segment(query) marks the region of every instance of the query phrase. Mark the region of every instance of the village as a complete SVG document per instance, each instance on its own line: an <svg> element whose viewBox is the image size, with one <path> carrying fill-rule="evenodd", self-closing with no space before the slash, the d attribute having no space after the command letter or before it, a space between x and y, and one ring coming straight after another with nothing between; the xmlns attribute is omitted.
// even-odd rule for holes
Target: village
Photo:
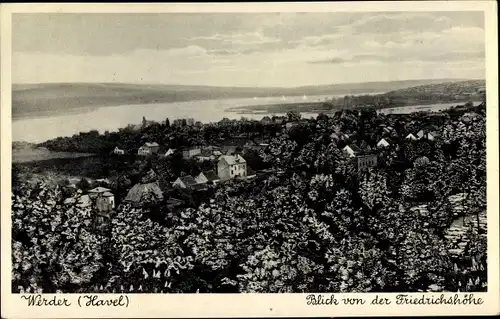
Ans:
<svg viewBox="0 0 500 319"><path fill-rule="evenodd" d="M192 118L158 122L143 118L142 123L113 133L77 135L46 144L48 148L79 147L100 143L102 152L94 157L71 160L70 172L76 172L68 177L64 162L56 162L56 171L50 166L41 167L66 180L56 183L60 201L56 206L75 212L88 223L90 231L105 238L127 234L115 228L138 224L135 236L147 236L139 225L161 225L167 229L183 226L184 220L203 214L217 229L226 225L219 220L230 218L237 226L262 227L252 219L261 218L272 225L284 217L292 224L300 221L293 216L313 210L332 226L332 235L337 237L337 224L366 229L376 236L392 241L402 227L409 235L419 232L429 237L427 245L439 245L432 249L424 248L417 251L409 246L399 251L390 251L385 257L389 267L397 267L396 261L406 258L429 259L430 254L445 251L451 263L452 271L459 273L464 266L471 269L470 275L453 283L458 289L485 289L484 255L478 254L469 261L463 258L471 248L486 239L487 229L484 190L480 183L484 163L480 157L463 147L480 141L485 117L485 101L480 104L458 105L445 111L386 115L371 108L340 110L332 114L320 114L315 118L302 118L299 112L290 112L285 116L265 116L259 120L233 120L225 118L215 123L202 123ZM446 283L432 280L418 291L441 291ZM298 210L287 202L288 198L300 198ZM40 187L33 184L24 186L42 190L49 187L46 179ZM360 225L356 220L364 209L366 216ZM24 188L20 188L21 199L29 200ZM332 203L326 205L323 197Z"/></svg>
<svg viewBox="0 0 500 319"><path fill-rule="evenodd" d="M212 169L202 171L194 176L187 174L177 177L170 182L172 188L182 190L186 192L200 192L216 188L221 184L230 181L248 181L260 176L265 176L273 172L279 174L283 172L275 168L269 168L255 171L249 166L245 157L247 152L251 151L260 152L269 146L269 140L256 138L246 139L244 135L236 137L240 145L220 145L198 146L181 148L171 148L166 145L161 145L153 140L145 143L138 148L135 154L128 154L141 159L148 159L155 158L161 161L168 161L176 155L187 161L191 160L211 166ZM386 151L402 142L408 143L420 141L427 141L431 143L439 141L441 134L438 127L431 125L427 125L415 130L411 130L400 134L390 125L380 124L380 137L374 145L359 145L353 141L353 133L346 133L341 131L340 126L336 126L330 136L331 142L338 146L348 161L354 162L359 173L371 169L376 169L380 161L380 153ZM78 203L78 207L91 207L99 212L102 217L110 214L117 206L114 194L108 186L110 181L104 177L94 181L101 185L91 189L86 192L78 191L82 194ZM136 184L131 187L122 202L138 206L142 205L146 198L150 201L158 202L165 201L167 206L182 206L183 200L174 197L166 198L157 181L154 177L148 181ZM290 121L287 117L265 116L259 121L263 126L270 125L282 125L284 132L289 132L302 123L308 123L308 119L297 119ZM194 127L203 131L203 124L191 118L174 120L172 127ZM471 124L479 115L473 111L463 113L460 121ZM127 151L116 146L111 152L112 156L120 157L126 155ZM424 166L429 163L429 158L422 156L414 161L414 166ZM235 125L236 120L223 119L216 124L222 126ZM146 127L156 122L143 119L143 123L137 129ZM78 179L73 179L71 186L76 188ZM151 171L150 174L155 175L159 172Z"/></svg>

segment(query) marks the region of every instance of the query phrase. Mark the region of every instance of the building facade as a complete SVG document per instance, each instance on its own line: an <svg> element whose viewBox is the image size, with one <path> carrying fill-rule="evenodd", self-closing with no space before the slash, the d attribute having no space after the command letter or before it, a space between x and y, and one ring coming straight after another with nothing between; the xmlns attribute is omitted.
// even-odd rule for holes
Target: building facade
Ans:
<svg viewBox="0 0 500 319"><path fill-rule="evenodd" d="M377 147L382 148L390 146L390 144L388 140L384 138L383 138L377 143Z"/></svg>
<svg viewBox="0 0 500 319"><path fill-rule="evenodd" d="M217 167L217 174L220 180L226 180L231 179L237 177L247 177L247 164L244 158L239 155L229 156L231 155L225 155L220 157Z"/></svg>
<svg viewBox="0 0 500 319"><path fill-rule="evenodd" d="M191 148L193 149L184 150L182 154L184 159L188 159L201 154L201 148Z"/></svg>
<svg viewBox="0 0 500 319"><path fill-rule="evenodd" d="M159 148L159 144L158 144L155 142L151 143L146 143L138 149L138 155L145 156L155 154L158 152Z"/></svg>
<svg viewBox="0 0 500 319"><path fill-rule="evenodd" d="M117 145L113 151L114 154L119 155L124 155L125 153L125 151L124 150L119 148L118 149Z"/></svg>
<svg viewBox="0 0 500 319"><path fill-rule="evenodd" d="M361 155L357 156L358 170L360 171L365 170L369 168L376 167L377 165L377 156L374 154L364 154L366 155Z"/></svg>
<svg viewBox="0 0 500 319"><path fill-rule="evenodd" d="M196 175L195 181L199 184L213 183L214 184L218 182L219 181L219 177L217 175L214 171L204 171L206 172L201 172L197 177Z"/></svg>
<svg viewBox="0 0 500 319"><path fill-rule="evenodd" d="M196 181L191 175L186 175L188 176L183 176L179 177L174 181L173 186L175 187L179 187L184 189L189 188L190 188L198 183Z"/></svg>
<svg viewBox="0 0 500 319"><path fill-rule="evenodd" d="M88 191L88 195L90 199L95 205L97 209L101 212L107 212L113 210L115 207L115 200L114 196L109 189L102 187L97 187Z"/></svg>

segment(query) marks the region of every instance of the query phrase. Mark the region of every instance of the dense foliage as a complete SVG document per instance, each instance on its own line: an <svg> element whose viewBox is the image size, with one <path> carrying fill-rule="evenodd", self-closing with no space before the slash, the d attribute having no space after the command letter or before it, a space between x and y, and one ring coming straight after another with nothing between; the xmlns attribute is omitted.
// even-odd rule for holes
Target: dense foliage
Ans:
<svg viewBox="0 0 500 319"><path fill-rule="evenodd" d="M311 120L302 120L294 113L287 118L299 124L292 128L274 124L267 131L272 138L269 146L261 150L259 156L273 171L253 180L225 182L211 193L176 212L166 209L163 202L157 207L133 207L122 204L102 222L96 222L96 212L78 207L76 202L67 201L59 186L53 188L43 185L32 186L20 183L12 196L13 248L13 290L73 291L136 292L369 292L445 290L450 291L477 291L486 289L486 241L477 227L469 229L467 246L457 256L449 252L451 244L445 235L450 225L460 214L479 215L486 209L485 107L475 108L476 118L464 119L463 112L451 111L437 115L418 113L405 116L386 116L370 111L343 111L331 117L321 115ZM340 149L347 142L332 139L331 134L337 131L349 133L350 142L373 148L380 160L377 167L362 172ZM171 130L172 140L190 143L209 143L206 137L259 132L263 125L246 123L224 127L219 127L194 134ZM156 127L139 130L140 138L124 131L115 134L93 135L97 139L109 140L133 148L133 141L149 140ZM403 138L410 132L414 132L427 122L442 134L436 141L410 141ZM388 125L396 131L389 134L393 145L376 151L374 146ZM463 209L457 213L448 197L464 193ZM171 165L163 169L172 179ZM147 165L136 170L149 171Z"/></svg>

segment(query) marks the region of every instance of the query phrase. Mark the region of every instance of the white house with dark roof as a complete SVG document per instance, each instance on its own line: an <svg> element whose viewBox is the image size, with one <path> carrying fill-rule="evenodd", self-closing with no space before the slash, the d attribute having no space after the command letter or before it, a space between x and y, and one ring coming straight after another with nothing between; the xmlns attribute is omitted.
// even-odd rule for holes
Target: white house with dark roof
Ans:
<svg viewBox="0 0 500 319"><path fill-rule="evenodd" d="M416 140L418 139L414 134L410 133L405 137L405 139L412 140Z"/></svg>
<svg viewBox="0 0 500 319"><path fill-rule="evenodd" d="M439 133L436 131L432 131L421 129L417 134L417 138L420 139L426 139L430 141L432 141L439 137Z"/></svg>
<svg viewBox="0 0 500 319"><path fill-rule="evenodd" d="M201 154L201 148L199 147L192 147L194 148L187 149L182 152L184 160L185 159L189 159L193 157Z"/></svg>
<svg viewBox="0 0 500 319"><path fill-rule="evenodd" d="M183 189L190 188L197 184L196 180L190 175L185 175L187 176L183 176L179 177L174 181L173 186L183 188Z"/></svg>
<svg viewBox="0 0 500 319"><path fill-rule="evenodd" d="M102 212L105 211L109 211L115 208L115 202L114 195L112 194L110 189L103 187L96 187L96 188L89 190L88 193L89 198L94 202L98 210Z"/></svg>
<svg viewBox="0 0 500 319"><path fill-rule="evenodd" d="M384 148L390 146L390 143L388 139L384 138L383 138L377 143L377 147L382 148Z"/></svg>
<svg viewBox="0 0 500 319"><path fill-rule="evenodd" d="M147 203L162 201L164 197L162 192L158 184L154 182L150 183L135 184L129 191L124 201L136 205L141 205Z"/></svg>
<svg viewBox="0 0 500 319"><path fill-rule="evenodd" d="M195 177L195 181L199 184L214 183L214 184L218 182L219 180L219 178L215 171L211 170L209 171L202 172L197 176Z"/></svg>
<svg viewBox="0 0 500 319"><path fill-rule="evenodd" d="M361 153L361 149L357 146L353 144L349 145L346 145L343 149L343 151L347 153L350 157L355 157Z"/></svg>
<svg viewBox="0 0 500 319"><path fill-rule="evenodd" d="M238 154L236 155L224 155L220 157L218 162L217 169L217 174L221 180L226 180L231 179L237 177L247 177L247 164L244 158Z"/></svg>
<svg viewBox="0 0 500 319"><path fill-rule="evenodd" d="M124 155L125 153L126 152L122 149L118 148L118 146L116 146L113 151L114 154L119 155Z"/></svg>
<svg viewBox="0 0 500 319"><path fill-rule="evenodd" d="M175 153L176 149L169 148L164 154L165 158L166 157L173 155Z"/></svg>
<svg viewBox="0 0 500 319"><path fill-rule="evenodd" d="M151 143L146 143L138 149L138 155L145 156L155 154L158 152L159 148L159 144L155 142Z"/></svg>

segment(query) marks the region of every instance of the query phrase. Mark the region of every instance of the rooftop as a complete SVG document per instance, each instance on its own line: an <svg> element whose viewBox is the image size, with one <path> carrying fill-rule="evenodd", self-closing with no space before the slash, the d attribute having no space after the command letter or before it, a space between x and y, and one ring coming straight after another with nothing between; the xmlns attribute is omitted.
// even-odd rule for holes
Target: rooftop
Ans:
<svg viewBox="0 0 500 319"><path fill-rule="evenodd" d="M153 183L149 183L145 184L137 184L132 187L129 191L124 201L134 202L138 203L144 201L144 197L151 195L155 198L159 200L163 200L163 194L161 190L158 185L159 184Z"/></svg>
<svg viewBox="0 0 500 319"><path fill-rule="evenodd" d="M202 172L205 177L210 181L218 180L219 178L215 172L216 171L211 170L209 171Z"/></svg>
<svg viewBox="0 0 500 319"><path fill-rule="evenodd" d="M233 165L241 163L246 163L245 159L239 155L234 156L230 155L224 155L220 157L220 159L224 159L228 164L229 165Z"/></svg>
<svg viewBox="0 0 500 319"><path fill-rule="evenodd" d="M97 187L88 191L90 192L88 193L101 193L110 192L111 190L107 188L101 187Z"/></svg>
<svg viewBox="0 0 500 319"><path fill-rule="evenodd" d="M159 144L155 142L151 143L148 142L144 144L144 146L149 147L154 147L159 146Z"/></svg>
<svg viewBox="0 0 500 319"><path fill-rule="evenodd" d="M355 144L352 144L345 146L348 147L352 149L355 153L361 153L362 151L362 149L356 145Z"/></svg>
<svg viewBox="0 0 500 319"><path fill-rule="evenodd" d="M178 179L183 183L188 186L197 184L196 180L190 175L185 175L187 176L180 176Z"/></svg>

